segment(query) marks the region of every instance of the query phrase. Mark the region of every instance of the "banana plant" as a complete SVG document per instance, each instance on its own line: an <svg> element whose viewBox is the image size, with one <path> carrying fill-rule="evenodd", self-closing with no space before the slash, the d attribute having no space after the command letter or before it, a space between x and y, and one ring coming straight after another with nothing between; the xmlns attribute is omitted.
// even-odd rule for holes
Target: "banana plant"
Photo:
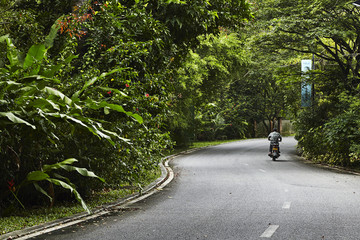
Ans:
<svg viewBox="0 0 360 240"><path fill-rule="evenodd" d="M10 107L12 111L4 112L0 110L0 125L15 124L24 124L36 129L34 122L38 119L44 120L53 124L49 118L59 118L86 128L92 133L100 138L105 138L113 145L115 144L111 136L116 137L120 140L125 140L124 138L120 138L116 133L107 131L102 128L102 124L84 116L83 111L84 108L97 109L104 108L104 111L109 111L109 109L126 114L142 124L143 120L139 115L124 110L122 106L114 104L110 104L105 101L97 102L89 98L82 102L79 97L88 87L97 81L109 75L122 70L123 69L116 69L108 73L104 73L86 82L83 88L75 93L71 98L55 88L51 87L51 83L59 83L59 81L53 77L56 71L67 64L74 56L69 57L62 63L49 68L42 68L41 62L45 59L48 48L43 44L33 45L28 52L23 63L18 52L8 36L0 37L0 42L6 40L8 48L8 59L11 64L4 68L0 68L0 85L3 89L0 93L0 97L2 105L10 105L14 101L15 105ZM16 99L7 99L5 95L9 95L9 92L16 93ZM16 77L16 80L11 79Z"/></svg>
<svg viewBox="0 0 360 240"><path fill-rule="evenodd" d="M73 171L77 172L83 176L96 178L104 182L106 181L102 178L101 178L96 175L91 171L90 171L85 168L79 168L71 165L79 160L72 158L70 158L56 164L48 165L44 165L42 170L37 171L33 171L28 174L26 178L18 187L18 191L23 187L29 184L33 184L36 190L40 192L49 198L49 199L52 204L54 200L54 196L50 196L51 194L47 193L39 184L39 182L48 181L51 185L53 184L62 187L71 191L74 195L77 200L88 213L92 213L79 193L76 189L75 185L71 183L69 179L55 172L62 169L68 171L68 172Z"/></svg>
<svg viewBox="0 0 360 240"><path fill-rule="evenodd" d="M45 149L49 144L59 151L64 150L57 147L63 145L61 141L67 141L67 138L82 138L76 135L76 128L89 132L100 139L104 139L114 147L118 141L130 143L128 139L121 137L118 133L104 128L102 119L97 119L86 115L87 110L95 110L104 109L104 112L115 111L125 114L140 123L144 122L141 116L125 110L122 106L108 103L104 100L95 100L91 98L91 94L87 95L87 89L94 88L93 83L123 69L116 69L107 73L103 73L87 81L83 87L72 96L68 96L57 88L61 88L61 83L56 77L56 73L62 68L66 67L76 56L70 56L57 64L52 64L47 53L56 35L58 28L54 25L44 43L33 45L26 54L22 54L14 45L8 35L0 37L0 43L6 43L8 64L0 68L0 133L5 132L15 135L14 139L31 138L35 146L43 145ZM83 176L94 177L103 180L87 169L71 166L77 160L73 158L51 165L43 165L44 159L51 159L51 154L41 159L34 159L41 170L25 169L26 173L31 171L21 185L22 186L32 183L38 191L49 197L52 202L52 197L41 188L38 182L46 181L72 191L85 210L90 211L70 180L58 174L56 170L76 171ZM15 149L17 142L10 140L0 148L0 153L5 153L7 148ZM20 168L20 155L14 151L18 167ZM0 143L6 140L0 139ZM10 158L5 161L11 162ZM40 138L45 136L45 140Z"/></svg>

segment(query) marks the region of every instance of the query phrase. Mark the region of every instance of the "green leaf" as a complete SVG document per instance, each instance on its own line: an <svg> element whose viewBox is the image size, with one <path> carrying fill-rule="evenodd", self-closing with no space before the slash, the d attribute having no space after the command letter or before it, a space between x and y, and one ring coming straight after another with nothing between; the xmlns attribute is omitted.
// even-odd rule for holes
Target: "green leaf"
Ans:
<svg viewBox="0 0 360 240"><path fill-rule="evenodd" d="M106 77L117 72L119 72L127 69L125 68L116 68L118 69L114 69L109 72L103 73L97 78L100 79L101 79Z"/></svg>
<svg viewBox="0 0 360 240"><path fill-rule="evenodd" d="M50 120L47 116L45 116L46 113L41 109L38 108L37 111L38 115L46 120L46 122L54 128L56 129L56 124ZM50 135L55 138L57 138L55 134L53 133L50 134Z"/></svg>
<svg viewBox="0 0 360 240"><path fill-rule="evenodd" d="M72 99L77 98L90 86L94 84L95 82L112 74L117 72L125 70L127 68L117 68L119 69L115 69L109 72L103 73L100 76L96 77L93 78L85 83L82 89L74 93L74 96L73 94Z"/></svg>
<svg viewBox="0 0 360 240"><path fill-rule="evenodd" d="M72 166L67 165L63 165L62 168L68 171L76 171L83 176L88 177L90 177L97 178L103 182L105 182L105 180L104 179L97 176L94 172L90 171L85 168L80 168Z"/></svg>
<svg viewBox="0 0 360 240"><path fill-rule="evenodd" d="M65 119L70 120L86 128L92 133L96 136L100 138L100 139L103 138L107 139L114 147L115 143L114 141L112 141L111 137L99 130L97 128L88 118L82 118L89 122L89 125L86 124L82 121L78 119L71 116L65 114L53 113L43 113L44 115L49 116Z"/></svg>
<svg viewBox="0 0 360 240"><path fill-rule="evenodd" d="M113 142L110 136L104 133L97 129L98 128L94 125L91 125L91 128L88 129L90 130L96 135L101 138L104 138L107 139L114 147L115 143L116 142Z"/></svg>
<svg viewBox="0 0 360 240"><path fill-rule="evenodd" d="M55 110L60 111L60 106L52 101L47 99L40 98L38 99L37 99L31 103L30 104L29 106L32 106L36 108L40 108L44 110L45 105L46 106L50 106Z"/></svg>
<svg viewBox="0 0 360 240"><path fill-rule="evenodd" d="M78 162L78 160L74 158L71 158L67 159L61 162L63 164L65 164L70 165L76 162Z"/></svg>
<svg viewBox="0 0 360 240"><path fill-rule="evenodd" d="M47 49L51 48L53 45L54 39L56 38L58 30L60 29L60 25L56 23L54 24L53 24L50 30L50 32L46 38L45 39L45 44L44 44L46 48Z"/></svg>
<svg viewBox="0 0 360 240"><path fill-rule="evenodd" d="M86 102L88 107L96 110L98 109L107 107L108 108L115 111L124 113L129 116L132 117L141 124L143 123L143 119L140 115L125 111L123 107L119 105L115 104L111 104L105 101L98 103L90 99L87 99Z"/></svg>
<svg viewBox="0 0 360 240"><path fill-rule="evenodd" d="M0 43L7 40L9 38L9 34L5 35L0 37Z"/></svg>
<svg viewBox="0 0 360 240"><path fill-rule="evenodd" d="M10 68L11 68L18 65L19 63L18 52L12 42L10 38L9 39L8 35L4 36L7 44L8 49L7 56L7 57L10 63Z"/></svg>
<svg viewBox="0 0 360 240"><path fill-rule="evenodd" d="M18 83L10 80L8 81L1 81L0 84L0 89L4 90L2 91L4 92L14 90L20 89L19 88L21 85L21 83Z"/></svg>
<svg viewBox="0 0 360 240"><path fill-rule="evenodd" d="M43 170L45 171L43 172L48 172L52 170L57 170L63 168L63 166L70 165L78 161L78 160L74 158L71 158L67 159L61 162L55 164L49 165L44 165Z"/></svg>
<svg viewBox="0 0 360 240"><path fill-rule="evenodd" d="M123 92L119 90L114 88L104 87L96 87L99 89L103 91L107 91L105 92L111 91L115 93L117 93L125 97L128 97L128 95Z"/></svg>
<svg viewBox="0 0 360 240"><path fill-rule="evenodd" d="M36 74L34 75L26 76L22 78L25 81L29 82L37 80L37 81L40 80L44 80L48 82L51 82L60 83L60 80L53 78L49 78L45 76L40 75L36 75Z"/></svg>
<svg viewBox="0 0 360 240"><path fill-rule="evenodd" d="M45 87L44 90L46 92L49 94L59 97L62 100L67 104L70 105L72 104L72 100L65 95L61 92L60 91L53 88L47 87Z"/></svg>
<svg viewBox="0 0 360 240"><path fill-rule="evenodd" d="M44 172L42 171L32 171L34 172L30 172L27 176L27 180L30 181L42 181L48 179L50 176Z"/></svg>
<svg viewBox="0 0 360 240"><path fill-rule="evenodd" d="M46 191L42 188L35 182L36 183L33 183L34 186L36 190L40 192L49 198L51 202L53 200L51 196L48 195Z"/></svg>
<svg viewBox="0 0 360 240"><path fill-rule="evenodd" d="M102 130L101 128L102 132L108 133L107 134L119 139L127 143L130 143L130 140L125 138L120 137L117 133L103 129Z"/></svg>
<svg viewBox="0 0 360 240"><path fill-rule="evenodd" d="M183 0L166 0L166 4L187 4L187 2Z"/></svg>
<svg viewBox="0 0 360 240"><path fill-rule="evenodd" d="M105 107L104 110L104 114L106 115L110 114L109 108L107 107Z"/></svg>
<svg viewBox="0 0 360 240"><path fill-rule="evenodd" d="M42 61L45 56L46 52L46 49L44 44L36 44L38 45L33 45L29 50L25 59L23 66L24 69L26 69L30 67L37 61Z"/></svg>
<svg viewBox="0 0 360 240"><path fill-rule="evenodd" d="M126 113L126 112L122 106L115 104L111 104L105 101L103 101L96 107L101 108L102 108L106 107L116 111Z"/></svg>
<svg viewBox="0 0 360 240"><path fill-rule="evenodd" d="M87 206L85 202L75 188L68 184L60 180L56 179L49 178L48 181L54 183L54 184L62 187L69 190L73 193L74 193L75 197L81 204L84 210L85 210L90 214L91 212L89 208Z"/></svg>
<svg viewBox="0 0 360 240"><path fill-rule="evenodd" d="M136 114L131 114L130 116L135 119L135 120L141 124L143 123L143 119L140 115Z"/></svg>
<svg viewBox="0 0 360 240"><path fill-rule="evenodd" d="M19 124L25 124L33 128L34 129L35 129L37 128L33 125L20 118L16 116L11 112L0 112L0 117L5 117L9 119L12 123Z"/></svg>

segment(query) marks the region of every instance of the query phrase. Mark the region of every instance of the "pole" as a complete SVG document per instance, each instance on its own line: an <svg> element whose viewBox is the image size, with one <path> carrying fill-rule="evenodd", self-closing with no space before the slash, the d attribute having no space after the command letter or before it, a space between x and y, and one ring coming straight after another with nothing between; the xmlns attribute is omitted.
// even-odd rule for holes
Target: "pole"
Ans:
<svg viewBox="0 0 360 240"><path fill-rule="evenodd" d="M315 93L314 83L312 83L312 107L314 107ZM313 53L312 58L312 70L315 70L315 57Z"/></svg>

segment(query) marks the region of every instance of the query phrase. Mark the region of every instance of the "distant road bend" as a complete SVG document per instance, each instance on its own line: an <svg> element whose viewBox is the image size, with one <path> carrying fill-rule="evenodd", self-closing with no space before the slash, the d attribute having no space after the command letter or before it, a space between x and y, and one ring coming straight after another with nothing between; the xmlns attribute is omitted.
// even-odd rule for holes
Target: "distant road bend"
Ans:
<svg viewBox="0 0 360 240"><path fill-rule="evenodd" d="M267 239L321 240L360 239L360 176L322 169L302 162L295 154L296 141L292 138L284 138L281 147L282 154L278 161L272 161L267 155L269 143L266 139L245 140L211 147L175 158L171 163L175 173L175 178L168 186L158 193L122 211L97 219L36 237L36 239L109 239L150 240L173 239L232 239L236 240Z"/></svg>

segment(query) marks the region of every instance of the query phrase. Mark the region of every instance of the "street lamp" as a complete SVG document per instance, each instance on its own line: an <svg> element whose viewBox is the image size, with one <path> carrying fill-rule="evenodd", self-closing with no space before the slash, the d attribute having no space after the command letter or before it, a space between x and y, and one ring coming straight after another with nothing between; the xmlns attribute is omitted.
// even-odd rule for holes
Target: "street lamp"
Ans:
<svg viewBox="0 0 360 240"><path fill-rule="evenodd" d="M360 7L360 0L353 2L352 4L357 7Z"/></svg>

